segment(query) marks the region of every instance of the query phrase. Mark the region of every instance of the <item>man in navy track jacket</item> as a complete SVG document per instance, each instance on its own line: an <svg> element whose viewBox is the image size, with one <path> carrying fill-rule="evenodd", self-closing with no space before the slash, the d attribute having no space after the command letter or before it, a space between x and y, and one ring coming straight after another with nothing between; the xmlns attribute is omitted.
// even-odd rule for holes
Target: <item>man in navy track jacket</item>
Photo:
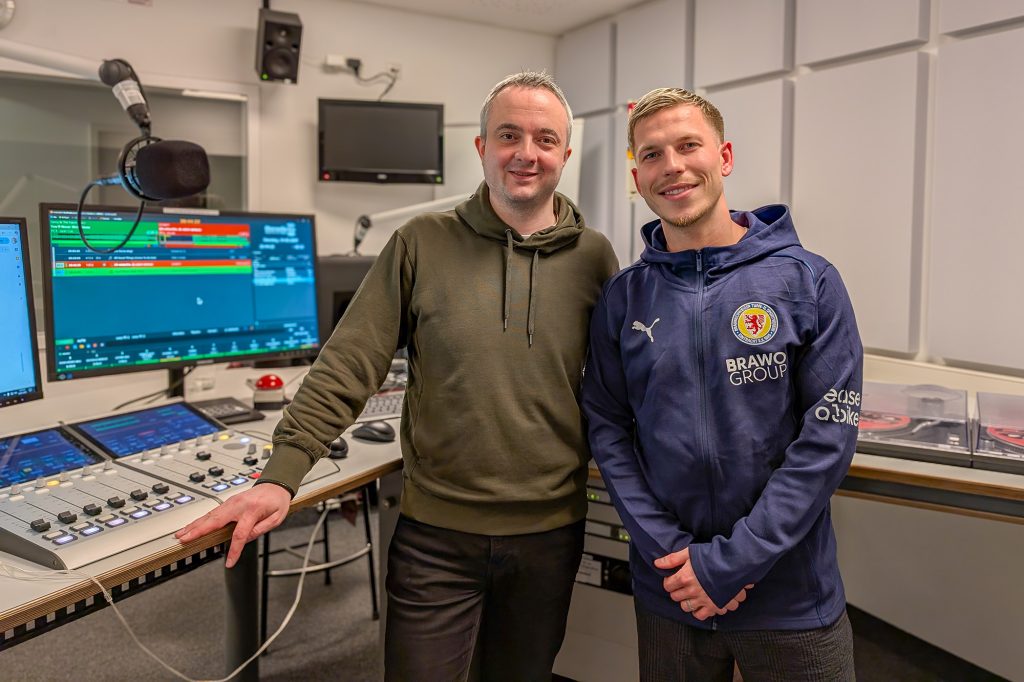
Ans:
<svg viewBox="0 0 1024 682"><path fill-rule="evenodd" d="M658 89L641 98L629 119L629 142L637 163L633 173L637 189L660 219L642 227L646 247L640 260L608 281L592 318L590 355L581 392L591 448L631 540L631 567L638 619L641 677L645 680L731 680L734 660L747 680L854 680L852 643L828 502L847 471L855 449L861 396L863 353L851 304L839 274L829 262L801 247L787 206L773 204L751 212L729 212L722 181L733 169L732 143L725 141L721 114L706 100L681 89Z"/></svg>

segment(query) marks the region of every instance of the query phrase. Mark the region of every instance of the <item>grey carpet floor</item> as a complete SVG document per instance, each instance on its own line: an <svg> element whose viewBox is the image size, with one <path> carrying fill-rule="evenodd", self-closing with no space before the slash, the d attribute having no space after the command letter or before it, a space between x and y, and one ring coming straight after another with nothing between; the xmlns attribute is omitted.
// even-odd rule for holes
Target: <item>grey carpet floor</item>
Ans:
<svg viewBox="0 0 1024 682"><path fill-rule="evenodd" d="M307 577L300 605L292 621L260 661L260 680L273 682L362 681L376 680L380 657L379 622L372 619L366 558L332 571L332 585L325 586L322 574ZM222 561L218 560L117 603L140 640L171 665L193 679L219 679L226 674L224 658L225 596ZM143 680L150 682L178 679L149 658L132 641L109 607L0 653L0 681L45 682L68 680ZM358 549L365 543L361 516L354 527L333 511L330 525L332 557L340 557ZM269 631L273 632L284 617L294 597L298 578L284 577L270 580ZM273 547L306 542L318 516L311 510L303 510L291 516L283 527L273 533ZM283 554L271 557L271 568L297 567L301 561ZM313 547L313 561L319 557L320 547Z"/></svg>

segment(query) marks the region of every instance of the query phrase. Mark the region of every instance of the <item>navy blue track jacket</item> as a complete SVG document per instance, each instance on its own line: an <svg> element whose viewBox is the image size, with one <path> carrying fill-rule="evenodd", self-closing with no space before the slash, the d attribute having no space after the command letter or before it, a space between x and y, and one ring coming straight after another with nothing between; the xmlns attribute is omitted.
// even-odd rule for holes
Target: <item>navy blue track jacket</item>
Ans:
<svg viewBox="0 0 1024 682"><path fill-rule="evenodd" d="M856 446L862 385L863 352L852 307L839 274L828 261L801 248L787 207L773 204L753 212L733 212L732 219L749 230L736 245L670 253L659 220L641 229L646 245L640 260L607 282L592 318L590 354L583 381L582 400L592 450L631 540L631 568L637 604L649 612L708 630L813 629L833 623L846 607L828 501L848 470ZM755 583L738 610L700 622L682 610L662 587L663 578L675 572L654 569L653 560L687 547L700 584L716 604L724 607L746 584Z"/></svg>

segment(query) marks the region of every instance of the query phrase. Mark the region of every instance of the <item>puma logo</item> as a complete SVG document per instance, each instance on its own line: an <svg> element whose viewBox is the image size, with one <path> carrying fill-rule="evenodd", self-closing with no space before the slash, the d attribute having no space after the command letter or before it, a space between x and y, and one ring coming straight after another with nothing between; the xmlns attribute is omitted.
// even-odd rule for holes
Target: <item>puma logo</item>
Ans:
<svg viewBox="0 0 1024 682"><path fill-rule="evenodd" d="M632 329L637 331L641 331L645 333L649 338L652 343L654 341L652 332L653 328L660 320L660 318L656 318L653 323L649 326L644 325L641 321L634 321L632 325Z"/></svg>

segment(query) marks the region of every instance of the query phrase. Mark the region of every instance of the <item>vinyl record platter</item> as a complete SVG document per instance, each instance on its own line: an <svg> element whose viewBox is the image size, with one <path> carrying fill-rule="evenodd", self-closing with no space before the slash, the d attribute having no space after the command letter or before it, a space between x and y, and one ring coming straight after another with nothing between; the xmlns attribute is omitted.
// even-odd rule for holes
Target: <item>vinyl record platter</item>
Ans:
<svg viewBox="0 0 1024 682"><path fill-rule="evenodd" d="M858 452L962 466L971 466L969 427L966 392L933 385L907 385L865 382L857 448Z"/></svg>

